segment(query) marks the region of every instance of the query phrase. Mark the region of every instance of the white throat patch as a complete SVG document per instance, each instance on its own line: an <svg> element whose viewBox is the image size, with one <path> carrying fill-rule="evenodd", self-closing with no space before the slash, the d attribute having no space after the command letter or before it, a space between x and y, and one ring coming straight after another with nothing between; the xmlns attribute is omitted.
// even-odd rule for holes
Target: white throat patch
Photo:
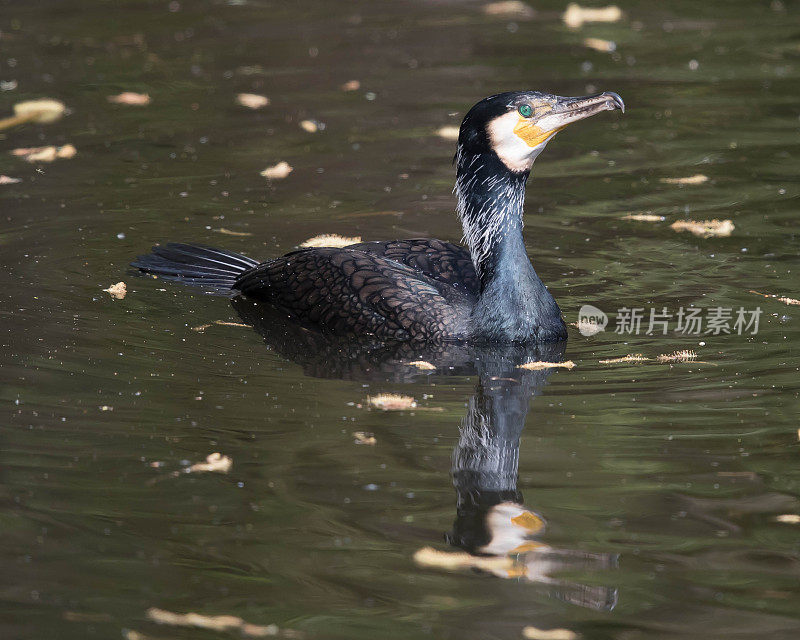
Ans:
<svg viewBox="0 0 800 640"><path fill-rule="evenodd" d="M552 136L540 144L532 147L514 131L519 121L520 117L516 111L511 111L503 115L496 117L487 124L487 132L491 146L499 158L511 172L530 171L534 161L544 148Z"/></svg>

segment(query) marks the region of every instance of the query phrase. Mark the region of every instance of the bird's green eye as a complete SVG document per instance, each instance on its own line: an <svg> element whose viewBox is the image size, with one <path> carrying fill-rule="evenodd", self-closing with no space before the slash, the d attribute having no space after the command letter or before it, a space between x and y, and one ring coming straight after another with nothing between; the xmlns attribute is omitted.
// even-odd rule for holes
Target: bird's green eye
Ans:
<svg viewBox="0 0 800 640"><path fill-rule="evenodd" d="M523 117L527 118L531 116L533 112L533 110L531 106L527 104L524 104L518 107L518 113Z"/></svg>

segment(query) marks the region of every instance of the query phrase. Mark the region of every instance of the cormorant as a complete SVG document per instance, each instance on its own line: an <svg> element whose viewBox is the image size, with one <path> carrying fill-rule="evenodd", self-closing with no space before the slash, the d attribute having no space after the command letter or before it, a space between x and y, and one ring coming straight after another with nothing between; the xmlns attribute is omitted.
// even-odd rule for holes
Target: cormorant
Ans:
<svg viewBox="0 0 800 640"><path fill-rule="evenodd" d="M466 341L501 343L553 342L567 338L559 307L534 270L525 250L522 232L525 185L534 161L554 135L569 124L607 110L625 109L619 94L608 92L586 97L562 97L534 91L500 93L482 100L470 109L461 124L455 161L457 210L462 222L466 248L445 241L423 238L354 244L344 248L305 248L261 263L242 255L201 245L174 243L154 247L152 254L138 257L132 266L164 278L216 289L230 290L253 301L266 302L297 323L336 335L373 336L379 339L422 342Z"/></svg>

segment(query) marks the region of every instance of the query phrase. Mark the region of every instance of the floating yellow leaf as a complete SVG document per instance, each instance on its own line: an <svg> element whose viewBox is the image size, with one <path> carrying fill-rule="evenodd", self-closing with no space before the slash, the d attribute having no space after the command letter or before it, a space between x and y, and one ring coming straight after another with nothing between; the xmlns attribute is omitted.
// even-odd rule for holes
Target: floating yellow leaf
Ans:
<svg viewBox="0 0 800 640"><path fill-rule="evenodd" d="M421 370L436 370L436 366L426 361L418 360L420 361L414 361L407 363L411 366L414 366Z"/></svg>
<svg viewBox="0 0 800 640"><path fill-rule="evenodd" d="M440 128L436 131L436 135L444 139L454 141L458 140L460 131L460 127L453 125L448 125Z"/></svg>
<svg viewBox="0 0 800 640"><path fill-rule="evenodd" d="M60 119L66 111L65 105L61 101L50 99L40 99L20 102L14 105L14 116L0 120L0 130L6 129L11 127L30 122L40 124L50 124Z"/></svg>
<svg viewBox="0 0 800 640"><path fill-rule="evenodd" d="M604 364L614 364L620 363L641 362L648 361L651 359L640 354L628 354L627 356L609 359L599 360L599 363Z"/></svg>
<svg viewBox="0 0 800 640"><path fill-rule="evenodd" d="M124 299L127 293L126 283L122 282L119 282L115 284L104 290L110 294L112 298L119 299Z"/></svg>
<svg viewBox="0 0 800 640"><path fill-rule="evenodd" d="M227 473L232 466L232 459L218 452L215 452L208 455L205 462L197 463L190 466L187 470L187 472L208 472Z"/></svg>
<svg viewBox="0 0 800 640"><path fill-rule="evenodd" d="M558 362L547 362L541 361L529 362L518 366L518 368L529 370L539 370L553 368L562 368L571 369L576 366L573 361L569 360L570 361Z"/></svg>
<svg viewBox="0 0 800 640"><path fill-rule="evenodd" d="M713 219L703 221L681 220L675 222L669 227L678 232L687 231L699 237L729 237L735 228L734 224L730 219L722 220Z"/></svg>
<svg viewBox="0 0 800 640"><path fill-rule="evenodd" d="M709 178L705 175L701 174L697 174L692 176L680 178L661 178L660 181L667 184L686 185L693 185L702 184L708 181Z"/></svg>
<svg viewBox="0 0 800 640"><path fill-rule="evenodd" d="M603 8L588 8L582 7L576 3L570 3L562 16L564 23L571 28L579 28L585 23L595 23L602 22L607 23L620 21L623 17L623 13L621 9L615 5L611 5Z"/></svg>
<svg viewBox="0 0 800 640"><path fill-rule="evenodd" d="M218 228L214 230L215 232L226 235L239 237L252 236L253 234L249 232L242 232L230 230L226 228Z"/></svg>
<svg viewBox="0 0 800 640"><path fill-rule="evenodd" d="M584 38L583 44L588 48L603 52L614 52L616 49L616 43L612 41L592 37Z"/></svg>
<svg viewBox="0 0 800 640"><path fill-rule="evenodd" d="M346 82L340 86L340 90L348 92L357 91L361 88L361 84L359 80L351 80Z"/></svg>
<svg viewBox="0 0 800 640"><path fill-rule="evenodd" d="M413 397L396 394L380 394L375 396L371 396L367 398L369 405L385 411L396 411L416 408L417 404Z"/></svg>
<svg viewBox="0 0 800 640"><path fill-rule="evenodd" d="M775 517L775 521L782 523L789 524L800 524L800 515L794 514L783 514Z"/></svg>
<svg viewBox="0 0 800 640"><path fill-rule="evenodd" d="M762 293L752 290L749 292L769 298L773 298L788 305L800 305L800 300L792 298L786 297L779 297L774 294L766 294Z"/></svg>
<svg viewBox="0 0 800 640"><path fill-rule="evenodd" d="M620 219L627 220L639 221L644 222L660 222L665 220L665 217L653 214L629 214L620 218Z"/></svg>
<svg viewBox="0 0 800 640"><path fill-rule="evenodd" d="M318 121L310 119L307 119L300 122L299 125L304 131L311 133L315 133L324 128L324 125Z"/></svg>
<svg viewBox="0 0 800 640"><path fill-rule="evenodd" d="M110 103L131 106L147 106L151 101L149 94L145 94L133 92L124 92L116 95L108 96L107 99Z"/></svg>
<svg viewBox="0 0 800 640"><path fill-rule="evenodd" d="M361 242L361 237L346 237L335 234L322 234L308 239L299 245L301 248L327 247L336 247L341 248Z"/></svg>
<svg viewBox="0 0 800 640"><path fill-rule="evenodd" d="M266 637L279 635L280 630L277 625L272 624L264 626L248 623L238 616L225 615L215 616L208 616L191 612L184 614L176 613L156 608L149 608L146 613L147 617L155 623L175 626L192 627L217 631L236 631L247 637Z"/></svg>
<svg viewBox="0 0 800 640"><path fill-rule="evenodd" d="M527 640L577 640L580 636L576 633L568 629L561 628L557 628L545 630L530 626L523 627L523 637Z"/></svg>
<svg viewBox="0 0 800 640"><path fill-rule="evenodd" d="M366 432L359 431L351 433L354 439L355 444L362 445L375 446L377 443L377 439L371 434L367 434Z"/></svg>
<svg viewBox="0 0 800 640"><path fill-rule="evenodd" d="M261 172L260 175L271 180L281 179L285 178L293 171L293 167L283 160L275 165L268 167Z"/></svg>
<svg viewBox="0 0 800 640"><path fill-rule="evenodd" d="M15 156L20 157L26 161L31 163L40 162L52 162L58 159L66 159L74 157L78 151L73 145L69 144L60 147L52 146L14 149L11 153Z"/></svg>
<svg viewBox="0 0 800 640"><path fill-rule="evenodd" d="M679 350L681 351L676 351L670 354L661 354L656 356L656 360L663 363L672 362L687 362L696 360L697 356L697 353L691 350Z"/></svg>
<svg viewBox="0 0 800 640"><path fill-rule="evenodd" d="M504 1L492 2L483 6L483 12L487 15L523 19L529 19L535 17L536 11L529 5L519 0L506 0Z"/></svg>
<svg viewBox="0 0 800 640"><path fill-rule="evenodd" d="M268 97L262 95L249 93L240 93L236 96L236 100L239 105L252 109L259 109L269 105L270 101Z"/></svg>

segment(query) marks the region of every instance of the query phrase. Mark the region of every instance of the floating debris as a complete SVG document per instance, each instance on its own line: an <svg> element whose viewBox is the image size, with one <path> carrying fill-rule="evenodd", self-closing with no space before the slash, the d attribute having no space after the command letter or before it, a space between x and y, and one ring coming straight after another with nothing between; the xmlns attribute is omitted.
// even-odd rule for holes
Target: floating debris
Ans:
<svg viewBox="0 0 800 640"><path fill-rule="evenodd" d="M536 11L529 5L519 0L506 0L504 1L493 2L483 6L483 11L485 15L523 19L529 19L535 17Z"/></svg>
<svg viewBox="0 0 800 640"><path fill-rule="evenodd" d="M436 135L446 140L454 141L458 140L460 132L460 127L453 125L447 125L440 128L436 131Z"/></svg>
<svg viewBox="0 0 800 640"><path fill-rule="evenodd" d="M661 222L665 220L665 216L662 216L654 214L629 214L620 218L620 219L625 220L629 220L645 222Z"/></svg>
<svg viewBox="0 0 800 640"><path fill-rule="evenodd" d="M127 293L127 289L125 283L121 281L103 290L104 291L109 293L113 299L124 299Z"/></svg>
<svg viewBox="0 0 800 640"><path fill-rule="evenodd" d="M535 370L539 370L553 368L562 368L571 369L576 366L573 361L569 360L570 361L558 362L551 362L539 361L529 362L518 366L518 368L534 371Z"/></svg>
<svg viewBox="0 0 800 640"><path fill-rule="evenodd" d="M14 90L18 88L18 81L15 80L5 81L0 80L0 91L10 91Z"/></svg>
<svg viewBox="0 0 800 640"><path fill-rule="evenodd" d="M436 366L426 361L418 360L419 361L414 361L407 363L411 366L413 366L421 370L436 370Z"/></svg>
<svg viewBox="0 0 800 640"><path fill-rule="evenodd" d="M792 298L786 297L779 297L774 294L766 294L758 292L754 290L750 290L749 292L755 294L765 297L775 299L788 305L800 305L800 300Z"/></svg>
<svg viewBox="0 0 800 640"><path fill-rule="evenodd" d="M231 458L218 452L215 452L208 455L205 462L195 463L186 469L186 473L195 472L208 472L227 473L231 468L233 463Z"/></svg>
<svg viewBox="0 0 800 640"><path fill-rule="evenodd" d="M335 234L322 234L308 239L298 246L304 248L329 247L343 248L361 242L361 237L347 237Z"/></svg>
<svg viewBox="0 0 800 640"><path fill-rule="evenodd" d="M416 408L418 404L413 397L396 394L379 394L379 395L368 397L367 400L368 404L376 408L386 411L398 411Z"/></svg>
<svg viewBox="0 0 800 640"><path fill-rule="evenodd" d="M641 362L648 361L651 359L641 354L628 354L627 356L615 358L599 360L599 363L604 364L615 364L622 363Z"/></svg>
<svg viewBox="0 0 800 640"><path fill-rule="evenodd" d="M413 559L416 564L424 567L441 569L451 571L467 569L477 569L501 576L506 576L514 570L514 560L507 556L474 556L466 552L450 552L440 551L427 546L414 552Z"/></svg>
<svg viewBox="0 0 800 640"><path fill-rule="evenodd" d="M184 614L176 613L156 608L149 608L146 613L147 617L155 623L175 626L192 627L217 631L237 631L245 637L262 637L277 636L281 631L277 625L271 624L266 626L249 623L237 616L226 615L214 616L208 616L191 612ZM297 634L294 632L287 632L293 636Z"/></svg>
<svg viewBox="0 0 800 640"><path fill-rule="evenodd" d="M66 106L60 101L51 99L40 99L20 102L13 106L14 116L3 119L0 119L0 130L6 129L26 123L49 124L59 120L64 114L66 110Z"/></svg>
<svg viewBox="0 0 800 640"><path fill-rule="evenodd" d="M696 236L705 238L712 237L726 237L730 236L735 228L734 224L731 219L721 220L713 219L703 221L681 220L675 222L669 226L677 232L688 231Z"/></svg>
<svg viewBox="0 0 800 640"><path fill-rule="evenodd" d="M531 626L525 626L522 631L523 637L527 640L577 640L580 636L575 632L565 628L541 629Z"/></svg>
<svg viewBox="0 0 800 640"><path fill-rule="evenodd" d="M201 332L210 327L215 325L222 326L246 327L245 328L252 326L247 324L241 323L217 320L212 323L191 327L191 330Z"/></svg>
<svg viewBox="0 0 800 640"><path fill-rule="evenodd" d="M676 351L670 354L661 354L656 356L656 360L663 363L674 362L687 362L696 360L697 356L697 353L691 350L679 350L681 351Z"/></svg>
<svg viewBox="0 0 800 640"><path fill-rule="evenodd" d="M293 167L283 160L275 165L268 167L261 172L260 175L271 180L282 179L286 178L293 170Z"/></svg>
<svg viewBox="0 0 800 640"><path fill-rule="evenodd" d="M617 5L612 5L602 8L588 8L582 7L576 3L570 3L562 16L564 23L571 28L579 28L586 23L596 23L600 22L607 23L617 22L621 20L623 16L622 10Z"/></svg>
<svg viewBox="0 0 800 640"><path fill-rule="evenodd" d="M615 42L598 38L589 37L584 39L583 43L586 47L597 51L610 53L616 51L617 46Z"/></svg>
<svg viewBox="0 0 800 640"><path fill-rule="evenodd" d="M667 184L686 185L693 185L702 184L708 181L709 178L705 175L701 174L697 174L692 176L680 178L661 178L660 182Z"/></svg>
<svg viewBox="0 0 800 640"><path fill-rule="evenodd" d="M268 97L262 95L249 93L239 93L236 97L236 102L240 105L250 109L260 109L270 104L270 101Z"/></svg>
<svg viewBox="0 0 800 640"><path fill-rule="evenodd" d="M73 157L78 153L76 149L73 145L69 144L60 147L52 146L14 149L11 153L15 156L20 157L26 161L31 163L40 162L52 162L58 159L69 159Z"/></svg>
<svg viewBox="0 0 800 640"><path fill-rule="evenodd" d="M0 185L20 183L22 180L18 178L14 178L6 175L0 175Z"/></svg>
<svg viewBox="0 0 800 640"><path fill-rule="evenodd" d="M310 119L306 119L299 123L300 128L309 133L315 133L325 128L325 124L315 120Z"/></svg>
<svg viewBox="0 0 800 640"><path fill-rule="evenodd" d="M218 228L213 230L214 231L225 235L241 237L250 236L254 234L250 232L242 232L226 229L228 228Z"/></svg>
<svg viewBox="0 0 800 640"><path fill-rule="evenodd" d="M775 517L775 521L780 523L791 524L800 524L800 515L794 514L783 514Z"/></svg>
<svg viewBox="0 0 800 640"><path fill-rule="evenodd" d="M361 88L361 84L359 80L351 80L342 84L340 87L341 91L350 92L357 91Z"/></svg>
<svg viewBox="0 0 800 640"><path fill-rule="evenodd" d="M358 445L362 445L375 446L377 443L377 439L371 434L366 433L361 431L351 433L354 439L354 443Z"/></svg>
<svg viewBox="0 0 800 640"><path fill-rule="evenodd" d="M116 95L108 96L107 97L108 102L115 104L133 106L145 106L151 103L151 99L149 94L145 94L133 92L124 92Z"/></svg>

